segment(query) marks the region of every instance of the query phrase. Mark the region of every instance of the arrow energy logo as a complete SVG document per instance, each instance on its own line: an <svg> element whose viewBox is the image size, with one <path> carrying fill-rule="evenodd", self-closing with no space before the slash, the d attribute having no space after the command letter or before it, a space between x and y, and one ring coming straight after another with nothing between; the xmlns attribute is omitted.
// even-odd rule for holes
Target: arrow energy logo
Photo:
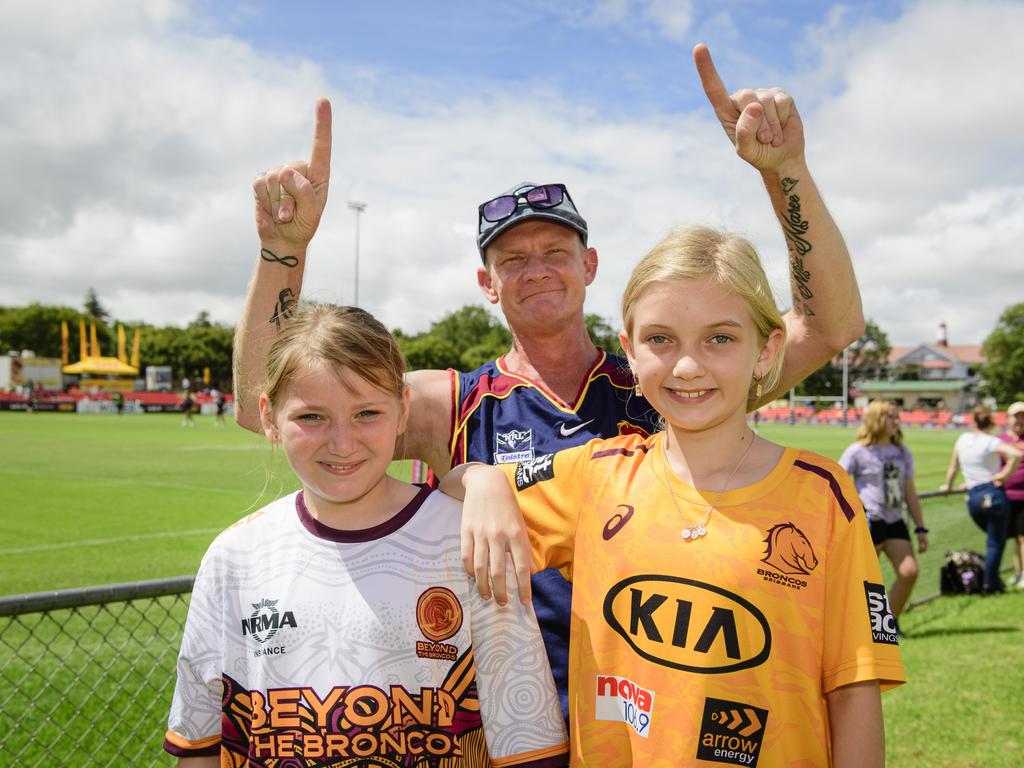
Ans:
<svg viewBox="0 0 1024 768"><path fill-rule="evenodd" d="M706 699L696 757L701 760L745 766L756 766L768 716L768 710L741 703L710 698Z"/></svg>

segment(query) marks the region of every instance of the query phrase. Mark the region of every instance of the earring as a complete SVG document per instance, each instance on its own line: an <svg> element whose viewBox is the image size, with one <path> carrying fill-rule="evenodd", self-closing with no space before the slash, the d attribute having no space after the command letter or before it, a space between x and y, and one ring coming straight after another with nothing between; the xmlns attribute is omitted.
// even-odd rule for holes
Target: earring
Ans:
<svg viewBox="0 0 1024 768"><path fill-rule="evenodd" d="M634 392L637 397L641 397L642 396L642 392L641 387L639 383L636 383L634 387Z"/></svg>
<svg viewBox="0 0 1024 768"><path fill-rule="evenodd" d="M762 390L761 377L755 376L754 381L756 385L755 390L755 399L759 399L762 395Z"/></svg>

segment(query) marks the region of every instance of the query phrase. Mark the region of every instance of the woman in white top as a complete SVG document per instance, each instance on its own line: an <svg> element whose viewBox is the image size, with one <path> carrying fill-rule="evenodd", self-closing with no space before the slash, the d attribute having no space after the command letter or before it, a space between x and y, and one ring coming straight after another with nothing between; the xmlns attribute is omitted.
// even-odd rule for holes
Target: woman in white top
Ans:
<svg viewBox="0 0 1024 768"><path fill-rule="evenodd" d="M1021 459L1021 451L989 434L994 424L991 412L987 407L979 405L973 409L974 428L960 436L955 444L945 483L939 488L948 493L958 471L962 471L968 495L967 502L968 511L973 520L987 535L985 566L983 589L985 593L1001 592L1005 588L999 576L999 568L1005 544L1009 520L1009 503L1001 483L1014 471Z"/></svg>

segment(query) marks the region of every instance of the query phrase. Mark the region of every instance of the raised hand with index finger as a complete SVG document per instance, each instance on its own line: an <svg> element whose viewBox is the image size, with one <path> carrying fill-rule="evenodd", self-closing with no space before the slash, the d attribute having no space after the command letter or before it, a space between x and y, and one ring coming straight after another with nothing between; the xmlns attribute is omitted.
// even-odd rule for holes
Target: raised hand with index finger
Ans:
<svg viewBox="0 0 1024 768"><path fill-rule="evenodd" d="M311 154L308 162L296 161L258 175L254 181L255 215L258 233L265 249L273 249L272 254L279 259L294 258L291 252L304 252L316 231L327 200L329 184L332 134L332 121L330 101L321 98L316 105L316 119Z"/></svg>
<svg viewBox="0 0 1024 768"><path fill-rule="evenodd" d="M742 89L729 94L715 66L708 48L702 44L694 47L694 60L705 93L726 134L734 145L738 155L762 172L774 171L793 159L803 162L804 146L803 126L793 100L789 94L780 88Z"/></svg>

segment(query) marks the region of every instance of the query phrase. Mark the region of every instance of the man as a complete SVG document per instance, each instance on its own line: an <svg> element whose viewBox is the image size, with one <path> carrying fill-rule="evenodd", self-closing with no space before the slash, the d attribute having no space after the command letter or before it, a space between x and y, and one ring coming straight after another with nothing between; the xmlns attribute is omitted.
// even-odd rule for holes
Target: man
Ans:
<svg viewBox="0 0 1024 768"><path fill-rule="evenodd" d="M465 460L497 463L537 456L630 430L653 431L652 411L632 390L625 361L607 356L590 341L584 321L585 288L595 279L599 253L589 245L589 229L563 186L524 184L480 205L477 241L483 263L477 267L477 281L488 302L499 304L513 336L513 348L504 356L470 373L423 370L410 373L411 405L403 457L424 459L439 475ZM742 90L729 95L705 46L699 44L693 54L705 93L738 155L759 170L789 247L793 308L786 316L788 336L780 387L759 396L764 403L803 379L864 332L859 292L843 238L828 213L806 166L802 123L790 96L780 89ZM295 163L264 174L254 184L261 255L235 340L236 419L245 428L259 430L256 385L268 345L298 300L307 247L319 223L328 192L331 139L330 104L319 101L310 163ZM534 576L534 603L564 707L566 702L570 585L555 571ZM504 600L504 553L512 552L522 597L528 595L529 547L522 538L507 540L501 535L473 542L473 561L481 594Z"/></svg>
<svg viewBox="0 0 1024 768"><path fill-rule="evenodd" d="M1024 462L1022 462L1012 474L1004 481L1003 486L1010 504L1010 522L1008 530L1007 541L1013 543L1013 553L1014 575L1010 580L1010 584L1024 590L1024 578L1022 574L1024 563ZM1000 439L1024 452L1024 402L1018 401L1008 406L1006 431L1000 435Z"/></svg>

